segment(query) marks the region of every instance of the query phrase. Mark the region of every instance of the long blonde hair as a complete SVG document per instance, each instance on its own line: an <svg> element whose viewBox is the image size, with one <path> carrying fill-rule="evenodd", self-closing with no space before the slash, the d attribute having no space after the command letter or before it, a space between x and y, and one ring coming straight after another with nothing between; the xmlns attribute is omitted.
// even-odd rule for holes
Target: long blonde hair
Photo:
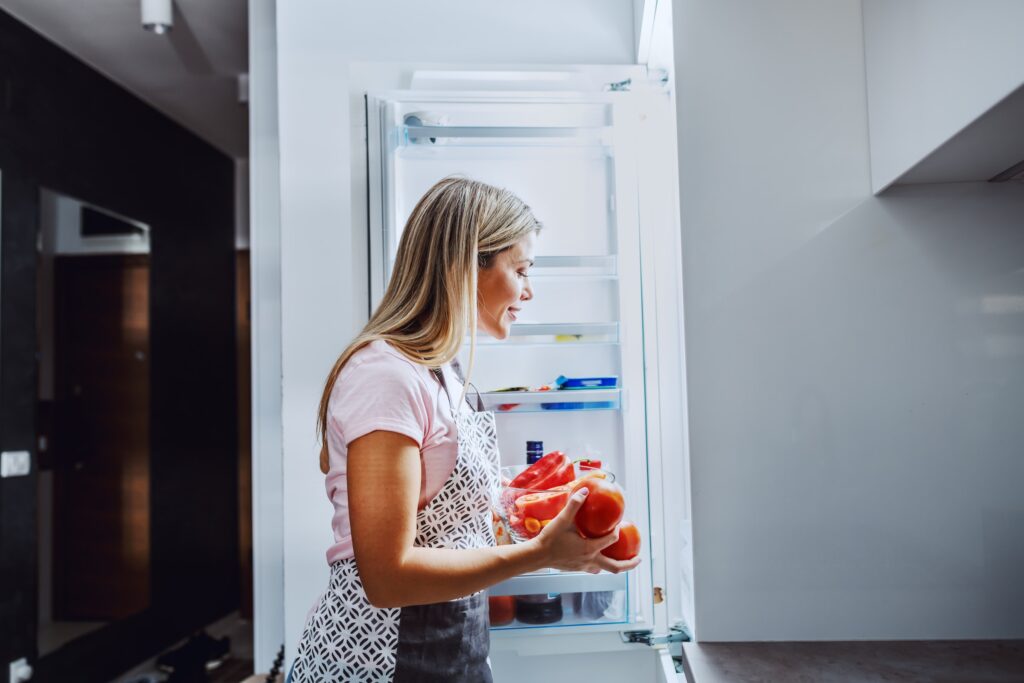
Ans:
<svg viewBox="0 0 1024 683"><path fill-rule="evenodd" d="M454 359L468 332L470 336L470 351L466 379L467 385L475 354L477 318L477 269L489 267L494 256L511 247L526 235L540 230L541 226L525 203L510 191L462 177L447 177L430 188L413 209L401 237L390 281L379 305L364 328L337 359L327 378L319 406L318 435L321 441L320 466L325 474L328 470L328 404L333 387L343 367L355 352L375 340L384 339L412 361L434 369ZM465 397L465 384L459 405Z"/></svg>

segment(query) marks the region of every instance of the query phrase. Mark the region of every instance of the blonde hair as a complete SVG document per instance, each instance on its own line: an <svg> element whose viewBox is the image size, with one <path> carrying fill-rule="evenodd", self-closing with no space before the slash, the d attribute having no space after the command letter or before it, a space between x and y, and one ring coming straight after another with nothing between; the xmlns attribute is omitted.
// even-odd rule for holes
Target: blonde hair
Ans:
<svg viewBox="0 0 1024 683"><path fill-rule="evenodd" d="M364 328L337 359L327 378L319 406L318 435L321 441L320 463L322 472L327 473L328 404L333 387L345 363L361 348L378 339L385 340L411 361L433 368L442 366L454 359L468 332L470 336L470 351L465 385L472 370L476 347L478 269L489 267L494 256L510 248L528 234L539 231L541 226L525 203L510 191L462 177L447 177L430 188L413 209L401 237L390 281L379 305ZM465 399L466 385L458 403Z"/></svg>

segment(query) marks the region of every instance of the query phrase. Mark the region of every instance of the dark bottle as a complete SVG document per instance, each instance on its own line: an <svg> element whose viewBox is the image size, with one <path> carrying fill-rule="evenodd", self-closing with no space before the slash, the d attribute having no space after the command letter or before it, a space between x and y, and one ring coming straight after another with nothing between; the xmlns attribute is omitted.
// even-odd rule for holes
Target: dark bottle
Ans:
<svg viewBox="0 0 1024 683"><path fill-rule="evenodd" d="M536 625L556 623L562 620L563 616L562 600L560 594L532 594L516 596L515 601L516 605L515 614L517 620L523 623Z"/></svg>
<svg viewBox="0 0 1024 683"><path fill-rule="evenodd" d="M523 623L536 625L556 623L563 618L562 599L560 594L531 594L515 596L515 615L517 620ZM526 441L526 457L527 465L533 464L543 456L543 441Z"/></svg>

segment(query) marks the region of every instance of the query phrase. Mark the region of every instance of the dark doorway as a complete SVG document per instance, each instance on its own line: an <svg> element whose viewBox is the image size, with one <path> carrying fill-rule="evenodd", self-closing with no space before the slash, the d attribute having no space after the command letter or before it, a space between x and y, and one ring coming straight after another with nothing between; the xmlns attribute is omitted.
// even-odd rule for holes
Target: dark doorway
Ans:
<svg viewBox="0 0 1024 683"><path fill-rule="evenodd" d="M119 227L133 224L66 197L43 191L37 268L38 415L39 475L39 653L42 657L74 639L112 622L144 611L150 604L150 335L149 312L150 268L146 230L121 232ZM97 214L105 217L106 232L95 232Z"/></svg>
<svg viewBox="0 0 1024 683"><path fill-rule="evenodd" d="M149 487L148 256L109 255L56 258L56 375L55 430L52 442L54 461L54 616L61 619L117 619L140 611L149 605Z"/></svg>

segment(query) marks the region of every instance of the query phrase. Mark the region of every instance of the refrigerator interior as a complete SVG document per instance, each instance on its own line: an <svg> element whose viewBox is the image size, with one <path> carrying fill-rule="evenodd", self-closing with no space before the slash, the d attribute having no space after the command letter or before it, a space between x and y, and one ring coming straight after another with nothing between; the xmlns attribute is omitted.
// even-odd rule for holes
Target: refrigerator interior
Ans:
<svg viewBox="0 0 1024 683"><path fill-rule="evenodd" d="M509 596L515 619L492 627L495 632L618 631L653 627L651 524L644 366L644 328L636 168L631 133L622 122L629 110L629 97L606 94L572 102L490 94L478 98L407 92L368 96L371 227L371 285L373 306L380 300L405 220L426 190L440 179L455 173L506 188L525 200L543 225L529 278L535 298L525 304L508 340L498 342L479 334L471 367L468 339L459 359L488 410L495 410L503 466L524 465L526 441L543 441L545 453L560 449L573 460L586 457L600 460L626 491L626 516L642 530L644 563L635 571L620 575L546 571L514 578L490 589L491 597ZM559 377L616 377L616 387L567 391L535 391ZM497 392L508 387L528 387L529 392Z"/></svg>

